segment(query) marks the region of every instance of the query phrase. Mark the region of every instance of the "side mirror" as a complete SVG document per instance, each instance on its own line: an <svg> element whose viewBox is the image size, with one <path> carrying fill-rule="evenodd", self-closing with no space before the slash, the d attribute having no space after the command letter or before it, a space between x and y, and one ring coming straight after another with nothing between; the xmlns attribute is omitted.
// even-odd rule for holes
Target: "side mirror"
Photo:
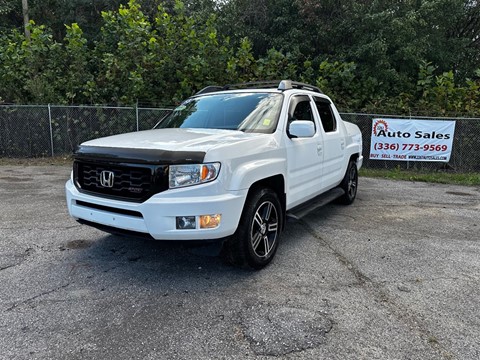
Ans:
<svg viewBox="0 0 480 360"><path fill-rule="evenodd" d="M289 126L288 133L291 138L292 138L299 137L297 138L313 137L315 134L315 129L314 122L305 120L296 120L292 122L291 122Z"/></svg>

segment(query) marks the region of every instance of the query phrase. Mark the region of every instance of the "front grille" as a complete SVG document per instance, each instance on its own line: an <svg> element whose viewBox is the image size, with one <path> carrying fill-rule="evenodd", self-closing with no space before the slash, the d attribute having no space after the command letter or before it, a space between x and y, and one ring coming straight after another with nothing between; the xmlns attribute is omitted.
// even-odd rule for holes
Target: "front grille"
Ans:
<svg viewBox="0 0 480 360"><path fill-rule="evenodd" d="M167 167L162 165L115 164L111 163L85 162L76 160L74 164L74 176L76 185L80 191L97 195L131 201L141 202L149 198L154 194L168 189L168 178ZM102 172L113 173L113 183L102 183Z"/></svg>

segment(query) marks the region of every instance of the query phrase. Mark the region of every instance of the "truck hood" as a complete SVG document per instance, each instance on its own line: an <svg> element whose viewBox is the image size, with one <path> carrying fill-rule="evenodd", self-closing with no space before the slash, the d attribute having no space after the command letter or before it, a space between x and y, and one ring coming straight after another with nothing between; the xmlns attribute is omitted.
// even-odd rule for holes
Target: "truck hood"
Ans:
<svg viewBox="0 0 480 360"><path fill-rule="evenodd" d="M137 161L151 163L161 161L165 163L188 162L202 162L207 152L216 149L220 151L224 147L235 147L237 143L252 142L253 148L265 142L267 134L251 133L245 133L240 131L213 129L157 129L111 136L88 141L81 144L76 154L76 158L108 158L115 161ZM250 146L244 144L241 148L251 148Z"/></svg>
<svg viewBox="0 0 480 360"><path fill-rule="evenodd" d="M170 128L168 129L157 129L130 133L111 136L88 141L83 143L82 146L135 149L148 149L174 151L199 151L206 152L212 148L224 144L231 144L235 142L247 141L252 138L257 137L262 134L250 133L246 133L239 131L212 129L186 129Z"/></svg>

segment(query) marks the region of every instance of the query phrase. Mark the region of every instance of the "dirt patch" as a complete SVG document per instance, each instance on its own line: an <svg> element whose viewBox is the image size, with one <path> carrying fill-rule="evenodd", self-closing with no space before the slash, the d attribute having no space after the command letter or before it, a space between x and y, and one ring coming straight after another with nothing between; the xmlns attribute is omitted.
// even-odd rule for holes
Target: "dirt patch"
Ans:
<svg viewBox="0 0 480 360"><path fill-rule="evenodd" d="M88 248L93 245L93 241L87 240L71 240L73 241L69 241L61 248L64 249L83 249Z"/></svg>
<svg viewBox="0 0 480 360"><path fill-rule="evenodd" d="M0 177L0 180L3 180L9 182L28 182L33 180L32 178L28 178L12 177L4 176L6 177L1 176L3 177Z"/></svg>
<svg viewBox="0 0 480 360"><path fill-rule="evenodd" d="M308 310L289 307L268 307L267 309L265 304L258 304L252 308L249 308L244 323L244 331L245 337L249 342L252 349L257 355L276 356L280 356L317 347L326 342L326 334L332 329L333 323L326 315L315 311ZM254 308L258 306L258 310Z"/></svg>
<svg viewBox="0 0 480 360"><path fill-rule="evenodd" d="M446 191L446 194L454 195L459 196L473 196L473 194L463 192L453 191Z"/></svg>

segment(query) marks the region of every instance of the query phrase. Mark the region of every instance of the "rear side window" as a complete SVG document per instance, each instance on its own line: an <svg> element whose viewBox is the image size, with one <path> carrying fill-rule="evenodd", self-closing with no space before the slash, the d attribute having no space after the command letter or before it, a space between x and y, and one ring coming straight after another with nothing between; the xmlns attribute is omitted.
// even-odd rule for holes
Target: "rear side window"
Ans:
<svg viewBox="0 0 480 360"><path fill-rule="evenodd" d="M318 112L320 116L322 125L325 132L334 132L337 128L336 120L333 114L329 101L325 99L316 97L314 99Z"/></svg>

